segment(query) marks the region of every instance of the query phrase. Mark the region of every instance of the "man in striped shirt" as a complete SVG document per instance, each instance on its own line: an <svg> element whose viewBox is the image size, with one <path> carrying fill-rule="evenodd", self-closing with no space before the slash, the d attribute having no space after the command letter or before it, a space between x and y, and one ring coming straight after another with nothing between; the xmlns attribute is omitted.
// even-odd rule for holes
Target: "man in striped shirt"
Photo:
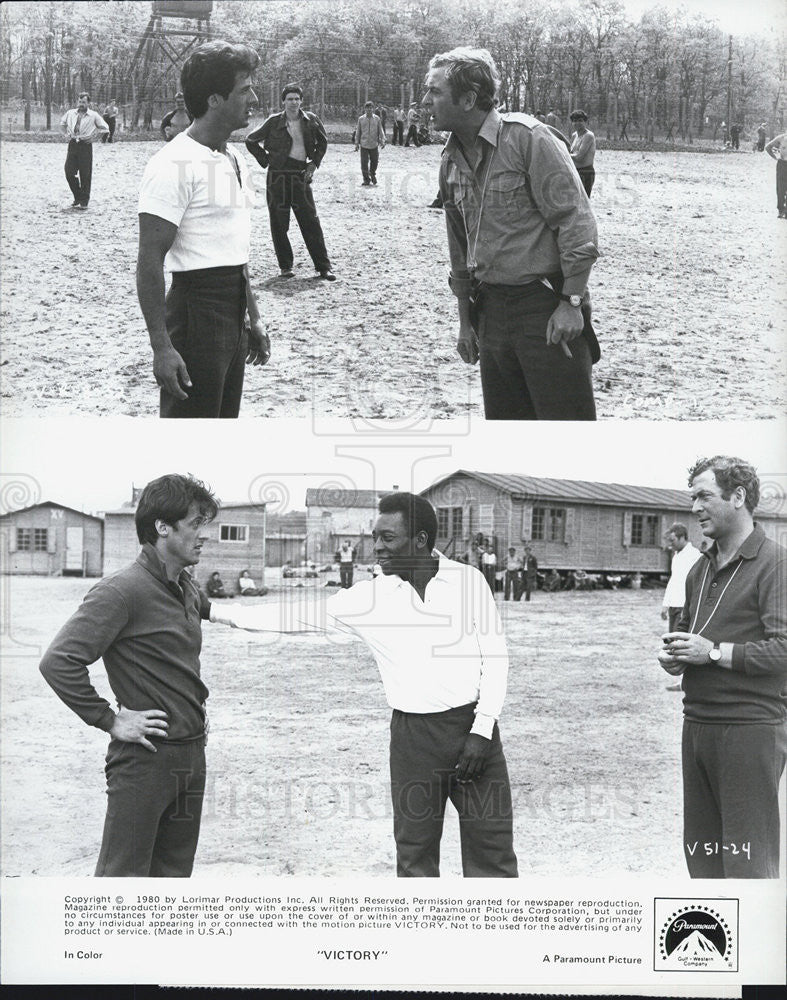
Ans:
<svg viewBox="0 0 787 1000"><path fill-rule="evenodd" d="M79 95L78 107L66 112L61 121L61 128L69 139L68 150L64 168L66 178L74 198L72 209L86 210L90 200L92 176L92 143L110 132L109 126L97 112L89 108L90 95L84 92Z"/></svg>

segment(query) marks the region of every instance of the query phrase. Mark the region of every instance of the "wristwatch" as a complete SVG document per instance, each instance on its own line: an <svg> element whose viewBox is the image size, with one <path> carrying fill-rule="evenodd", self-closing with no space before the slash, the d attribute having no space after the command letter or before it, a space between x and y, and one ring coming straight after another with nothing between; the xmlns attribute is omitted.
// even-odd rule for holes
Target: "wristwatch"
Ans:
<svg viewBox="0 0 787 1000"><path fill-rule="evenodd" d="M567 295L560 293L558 293L560 299L566 302L575 308L580 308L582 303L583 296L577 294Z"/></svg>
<svg viewBox="0 0 787 1000"><path fill-rule="evenodd" d="M710 662L715 664L719 662L721 658L721 653L720 646L718 642L716 642L708 653L708 658Z"/></svg>

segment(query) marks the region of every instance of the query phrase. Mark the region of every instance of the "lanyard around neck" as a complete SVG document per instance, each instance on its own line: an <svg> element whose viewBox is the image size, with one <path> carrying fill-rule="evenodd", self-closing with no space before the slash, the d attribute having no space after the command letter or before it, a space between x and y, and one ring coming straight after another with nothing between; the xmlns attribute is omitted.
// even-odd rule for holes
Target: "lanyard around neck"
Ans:
<svg viewBox="0 0 787 1000"><path fill-rule="evenodd" d="M466 236L466 266L473 276L477 267L476 251L479 237L486 192L492 165L496 155L502 129L502 121L498 124L497 143L493 148L487 164L481 191L478 214L472 247L470 245L470 237L464 205L464 198L459 202Z"/></svg>
<svg viewBox="0 0 787 1000"><path fill-rule="evenodd" d="M702 598L710 567L710 561L707 562L700 589L698 601L693 622L691 626L690 633L700 635L708 625L715 614L726 592L742 564L742 560L740 560L734 570L718 598L710 614L704 624L699 630L695 632L695 628L698 620Z"/></svg>

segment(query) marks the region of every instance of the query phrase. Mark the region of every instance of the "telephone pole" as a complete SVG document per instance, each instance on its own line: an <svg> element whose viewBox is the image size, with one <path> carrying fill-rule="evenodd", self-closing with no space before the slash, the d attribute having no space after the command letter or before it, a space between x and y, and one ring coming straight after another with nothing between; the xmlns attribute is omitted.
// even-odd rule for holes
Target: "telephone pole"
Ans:
<svg viewBox="0 0 787 1000"><path fill-rule="evenodd" d="M732 74L733 52L733 38L730 34L728 41L727 79L727 135L730 135L732 107Z"/></svg>

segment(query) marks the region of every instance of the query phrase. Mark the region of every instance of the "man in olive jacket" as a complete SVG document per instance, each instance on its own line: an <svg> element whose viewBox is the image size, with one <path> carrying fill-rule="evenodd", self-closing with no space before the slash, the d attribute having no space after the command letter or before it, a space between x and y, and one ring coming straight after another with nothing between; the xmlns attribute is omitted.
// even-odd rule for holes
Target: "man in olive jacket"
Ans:
<svg viewBox="0 0 787 1000"><path fill-rule="evenodd" d="M284 110L268 117L262 125L247 136L246 147L261 166L268 169L266 191L272 239L282 278L293 278L293 251L288 236L291 208L294 213L308 251L320 278L333 281L335 277L326 249L322 228L317 213L311 186L313 175L324 157L327 147L327 137L323 126L317 116L301 109L303 90L295 83L284 85L281 96Z"/></svg>

